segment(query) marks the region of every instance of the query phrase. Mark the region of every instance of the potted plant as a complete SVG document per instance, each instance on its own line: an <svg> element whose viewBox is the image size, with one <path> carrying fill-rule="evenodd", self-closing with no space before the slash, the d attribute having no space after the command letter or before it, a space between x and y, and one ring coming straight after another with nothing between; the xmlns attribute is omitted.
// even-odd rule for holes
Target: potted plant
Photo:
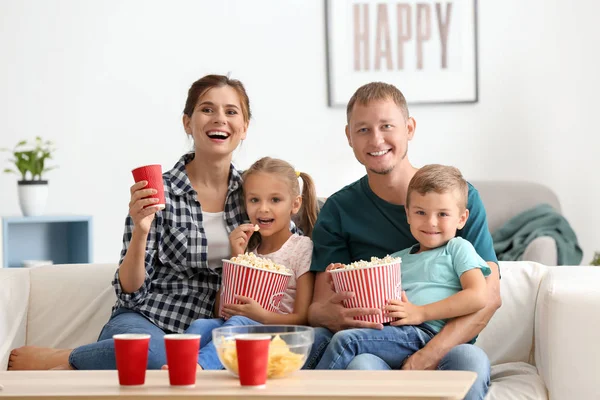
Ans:
<svg viewBox="0 0 600 400"><path fill-rule="evenodd" d="M595 252L594 257L590 263L590 265L595 266L600 266L600 252Z"/></svg>
<svg viewBox="0 0 600 400"><path fill-rule="evenodd" d="M42 175L46 172L56 167L46 167L46 160L52 159L52 154L55 150L51 141L43 141L40 137L36 137L34 143L30 144L25 140L18 142L13 150L7 149L0 149L12 153L13 158L9 160L14 164L14 168L6 168L3 172L19 174L21 178L18 182L18 187L19 203L22 211L25 216L36 216L42 214L46 204L48 193L48 181L42 179Z"/></svg>

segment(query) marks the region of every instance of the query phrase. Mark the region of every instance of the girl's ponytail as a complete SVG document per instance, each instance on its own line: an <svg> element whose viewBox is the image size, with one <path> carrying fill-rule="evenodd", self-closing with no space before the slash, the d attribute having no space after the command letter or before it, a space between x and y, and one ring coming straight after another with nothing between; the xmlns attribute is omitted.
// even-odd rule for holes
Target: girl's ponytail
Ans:
<svg viewBox="0 0 600 400"><path fill-rule="evenodd" d="M302 204L299 213L299 227L306 236L310 237L312 236L312 232L316 222L318 210L317 198L316 191L313 179L307 173L301 172L297 174L303 183L302 188Z"/></svg>

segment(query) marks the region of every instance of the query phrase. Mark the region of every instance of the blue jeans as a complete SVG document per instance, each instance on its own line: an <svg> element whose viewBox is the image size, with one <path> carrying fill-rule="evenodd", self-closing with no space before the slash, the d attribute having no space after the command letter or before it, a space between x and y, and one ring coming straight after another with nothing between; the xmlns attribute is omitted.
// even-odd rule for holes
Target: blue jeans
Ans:
<svg viewBox="0 0 600 400"><path fill-rule="evenodd" d="M443 357L438 366L438 370L449 370L472 371L477 373L477 378L473 385L465 397L466 400L479 400L484 398L488 391L490 383L490 363L488 358L484 351L477 347L471 344L462 344L455 347ZM370 370L380 370L393 369L383 359L371 354L361 354L354 358L350 363L347 369Z"/></svg>
<svg viewBox="0 0 600 400"><path fill-rule="evenodd" d="M335 333L315 369L347 369L354 358L361 354L371 354L380 358L393 369L400 369L407 358L425 346L435 333L423 326L384 326L383 330L369 329L347 329Z"/></svg>
<svg viewBox="0 0 600 400"><path fill-rule="evenodd" d="M314 327L314 341L307 359L302 369L315 369L320 360L328 346L334 334L329 330L325 328L321 327Z"/></svg>
<svg viewBox="0 0 600 400"><path fill-rule="evenodd" d="M125 308L119 308L111 317L102 330L97 342L79 347L73 350L69 357L69 363L74 369L83 370L105 370L116 369L116 360L114 346L113 335L127 333L137 333L150 334L148 361L147 369L160 369L166 362L166 358L164 342L163 338L165 334L163 331L139 313Z"/></svg>
<svg viewBox="0 0 600 400"><path fill-rule="evenodd" d="M209 319L199 319L194 321L184 333L197 334L201 335L200 351L198 357L198 363L204 370L220 370L224 368L218 357L216 349L212 340L212 330L219 327L226 326L235 326L258 325L261 324L244 316L234 316L225 321L223 318Z"/></svg>

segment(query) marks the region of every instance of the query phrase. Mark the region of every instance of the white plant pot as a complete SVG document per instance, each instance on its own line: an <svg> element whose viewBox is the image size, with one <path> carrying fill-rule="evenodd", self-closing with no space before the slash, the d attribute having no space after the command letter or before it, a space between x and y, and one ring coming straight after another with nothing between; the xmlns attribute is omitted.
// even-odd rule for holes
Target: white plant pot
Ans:
<svg viewBox="0 0 600 400"><path fill-rule="evenodd" d="M46 205L48 194L48 181L18 181L18 191L20 208L24 216L38 216L43 214Z"/></svg>

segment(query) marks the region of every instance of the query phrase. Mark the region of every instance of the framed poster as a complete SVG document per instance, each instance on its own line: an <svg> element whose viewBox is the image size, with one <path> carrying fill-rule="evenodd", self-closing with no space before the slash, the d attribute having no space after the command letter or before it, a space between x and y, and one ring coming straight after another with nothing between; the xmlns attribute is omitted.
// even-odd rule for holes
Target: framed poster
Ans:
<svg viewBox="0 0 600 400"><path fill-rule="evenodd" d="M445 1L423 0L325 0L327 65L329 107L344 107L357 88L371 81L381 81L393 84L401 90L410 104L459 103L472 103L478 101L477 48L477 0L453 0Z"/></svg>

